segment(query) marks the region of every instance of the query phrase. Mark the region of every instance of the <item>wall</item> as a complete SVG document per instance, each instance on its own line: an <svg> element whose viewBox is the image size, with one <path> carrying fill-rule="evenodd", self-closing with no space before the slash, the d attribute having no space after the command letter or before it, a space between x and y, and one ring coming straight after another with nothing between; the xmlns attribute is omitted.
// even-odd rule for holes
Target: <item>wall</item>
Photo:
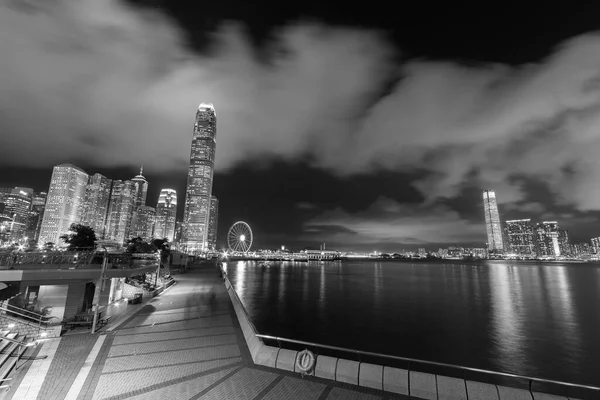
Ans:
<svg viewBox="0 0 600 400"><path fill-rule="evenodd" d="M125 298L129 299L133 298L134 294L144 293L143 289L132 285L126 284L124 282L123 286L122 297Z"/></svg>
<svg viewBox="0 0 600 400"><path fill-rule="evenodd" d="M52 309L51 313L46 315L56 317L60 320L63 319L68 290L68 285L40 285L37 302L37 308L41 310L46 307L51 307Z"/></svg>
<svg viewBox="0 0 600 400"><path fill-rule="evenodd" d="M71 317L80 312L83 305L84 296L85 292L86 284L85 282L76 282L68 284L69 286L67 294L67 298L65 306L64 318L66 319Z"/></svg>
<svg viewBox="0 0 600 400"><path fill-rule="evenodd" d="M490 400L576 400L576 399L534 392L522 389L508 387L412 371L385 366L317 355L315 365L310 374L318 377L420 398L434 400L450 399L463 400L471 399ZM238 300L233 288L226 279L225 284L253 360L255 364L299 373L295 365L298 352L265 345L262 340L256 337L256 331L244 312L243 306Z"/></svg>

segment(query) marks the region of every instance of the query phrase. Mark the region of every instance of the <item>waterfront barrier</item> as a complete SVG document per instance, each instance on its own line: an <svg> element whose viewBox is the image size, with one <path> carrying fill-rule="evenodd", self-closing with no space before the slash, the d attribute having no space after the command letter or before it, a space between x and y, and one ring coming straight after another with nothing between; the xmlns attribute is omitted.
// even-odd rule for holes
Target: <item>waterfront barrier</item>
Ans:
<svg viewBox="0 0 600 400"><path fill-rule="evenodd" d="M429 400L582 400L600 398L600 387L582 385L473 368L349 349L260 334L254 326L242 303L225 273L223 273L224 282L254 363L263 366L301 373L296 364L296 358L302 350L309 349L316 355L315 367L307 374L317 377Z"/></svg>

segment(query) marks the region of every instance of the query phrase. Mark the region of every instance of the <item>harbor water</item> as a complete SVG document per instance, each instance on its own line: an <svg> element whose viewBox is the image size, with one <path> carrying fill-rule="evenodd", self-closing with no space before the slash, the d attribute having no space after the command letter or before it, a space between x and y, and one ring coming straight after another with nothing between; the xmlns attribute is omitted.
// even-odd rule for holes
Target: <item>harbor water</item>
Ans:
<svg viewBox="0 0 600 400"><path fill-rule="evenodd" d="M506 261L483 261L476 263L340 261L299 263L279 262L266 267L254 262L234 262L225 264L228 276L258 331L263 334L361 350L575 383L600 386L600 376L597 372L600 364L600 264L523 263Z"/></svg>

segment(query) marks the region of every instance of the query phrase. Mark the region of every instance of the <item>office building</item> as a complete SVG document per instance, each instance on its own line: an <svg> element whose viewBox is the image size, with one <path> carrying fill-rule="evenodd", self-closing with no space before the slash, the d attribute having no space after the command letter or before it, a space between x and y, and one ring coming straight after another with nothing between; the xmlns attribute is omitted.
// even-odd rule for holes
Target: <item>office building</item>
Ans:
<svg viewBox="0 0 600 400"><path fill-rule="evenodd" d="M54 167L48 192L38 243L40 245L50 242L56 245L64 245L60 240L60 236L68 233L70 226L74 223L80 223L81 217L82 207L85 195L86 186L88 182L88 174L81 169L71 164L62 164Z"/></svg>
<svg viewBox="0 0 600 400"><path fill-rule="evenodd" d="M545 221L536 225L536 242L537 248L536 252L539 257L545 257L550 258L562 256L561 249L561 242L559 238L561 235L558 222L554 221Z"/></svg>
<svg viewBox="0 0 600 400"><path fill-rule="evenodd" d="M45 206L47 196L47 192L34 192L32 199L32 203L31 210L29 213L28 226L27 225L26 235L29 239L30 246L33 246L38 243Z"/></svg>
<svg viewBox="0 0 600 400"><path fill-rule="evenodd" d="M8 226L9 240L14 243L25 244L29 239L26 235L26 233L29 223L31 207L32 203L33 189L28 188L16 187L9 193L4 195L4 207L3 214L10 218L10 223Z"/></svg>
<svg viewBox="0 0 600 400"><path fill-rule="evenodd" d="M524 256L535 256L535 240L534 227L530 219L521 219L519 220L512 220L506 221L506 232L508 252L512 254Z"/></svg>
<svg viewBox="0 0 600 400"><path fill-rule="evenodd" d="M134 182L129 180L125 181L118 180L114 180L112 186L111 197L109 206L106 239L125 245L126 240L130 237L131 225L133 214L135 209L135 205L138 186Z"/></svg>
<svg viewBox="0 0 600 400"><path fill-rule="evenodd" d="M177 207L177 194L175 190L166 188L168 189L162 189L160 193L156 209L156 220L154 236L157 238L165 238L170 242L174 242Z"/></svg>
<svg viewBox="0 0 600 400"><path fill-rule="evenodd" d="M216 114L213 105L209 103L201 103L197 112L192 141L184 210L182 237L181 244L185 252L194 253L207 250L207 244L209 220L210 199L212 192L216 144Z"/></svg>
<svg viewBox="0 0 600 400"><path fill-rule="evenodd" d="M487 238L487 247L489 251L498 252L500 253L504 251L503 237L500 218L497 203L495 192L491 190L483 190L483 197Z"/></svg>
<svg viewBox="0 0 600 400"><path fill-rule="evenodd" d="M146 205L146 200L148 187L148 183L143 175L143 165L140 169L140 173L131 180L135 183L136 187L135 203L135 207L144 206Z"/></svg>
<svg viewBox="0 0 600 400"><path fill-rule="evenodd" d="M154 228L155 224L156 212L155 208L147 206L138 206L136 210L132 219L132 227L130 237L140 237L146 240L151 240L153 237Z"/></svg>
<svg viewBox="0 0 600 400"><path fill-rule="evenodd" d="M98 239L104 238L105 234L105 226L107 218L111 194L112 180L98 173L90 177L86 187L86 191L82 214L81 224L91 227L94 231Z"/></svg>
<svg viewBox="0 0 600 400"><path fill-rule="evenodd" d="M211 196L210 209L209 219L208 242L208 250L216 250L217 239L218 219L219 204L218 200L215 196Z"/></svg>
<svg viewBox="0 0 600 400"><path fill-rule="evenodd" d="M600 237L596 237L591 239L591 247L594 254L600 254Z"/></svg>

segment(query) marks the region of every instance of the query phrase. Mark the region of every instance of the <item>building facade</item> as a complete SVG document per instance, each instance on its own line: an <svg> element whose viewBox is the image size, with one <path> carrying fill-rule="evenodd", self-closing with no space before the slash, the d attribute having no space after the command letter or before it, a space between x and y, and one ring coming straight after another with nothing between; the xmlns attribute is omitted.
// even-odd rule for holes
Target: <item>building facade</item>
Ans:
<svg viewBox="0 0 600 400"><path fill-rule="evenodd" d="M217 245L218 216L219 206L219 201L215 196L211 196L210 207L209 221L208 240L207 238L208 244L208 250L215 250Z"/></svg>
<svg viewBox="0 0 600 400"><path fill-rule="evenodd" d="M487 238L488 251L500 252L504 251L503 237L500 218L497 203L495 192L491 190L483 190L483 197L485 217Z"/></svg>
<svg viewBox="0 0 600 400"><path fill-rule="evenodd" d="M513 254L525 256L534 256L536 252L535 245L535 240L534 227L530 219L521 219L519 220L512 220L506 221L506 232L508 252Z"/></svg>
<svg viewBox="0 0 600 400"><path fill-rule="evenodd" d="M132 227L130 237L140 237L146 240L149 240L153 238L155 224L156 212L155 208L147 206L138 206L136 210L132 219Z"/></svg>
<svg viewBox="0 0 600 400"><path fill-rule="evenodd" d="M38 243L46 200L47 198L47 192L34 192L32 199L32 203L31 210L29 214L29 218L27 230L26 235L29 239L29 245L34 246Z"/></svg>
<svg viewBox="0 0 600 400"><path fill-rule="evenodd" d="M206 251L208 247L207 241L208 235L210 200L212 189L214 170L216 143L216 114L213 105L209 103L201 103L197 112L192 141L184 210L182 237L181 245L184 251L190 253Z"/></svg>
<svg viewBox="0 0 600 400"><path fill-rule="evenodd" d="M128 181L113 180L112 190L109 208L109 214L107 226L107 234L105 238L112 241L123 244L130 236L131 224L135 206L137 191L137 185L132 181Z"/></svg>
<svg viewBox="0 0 600 400"><path fill-rule="evenodd" d="M4 214L8 216L11 220L9 227L9 240L14 243L27 244L29 238L26 233L30 222L30 213L32 205L33 195L33 189L27 188L17 187L4 197Z"/></svg>
<svg viewBox="0 0 600 400"><path fill-rule="evenodd" d="M559 239L559 226L557 221L545 221L536 225L536 250L538 257L557 257L561 256L561 245Z"/></svg>
<svg viewBox="0 0 600 400"><path fill-rule="evenodd" d="M112 180L98 173L90 177L86 189L85 198L83 206L82 217L81 223L94 229L97 239L104 239L106 232L106 224L110 201L112 184Z"/></svg>
<svg viewBox="0 0 600 400"><path fill-rule="evenodd" d="M38 245L42 246L46 243L51 242L57 245L63 245L60 241L60 236L69 232L71 224L80 222L81 218L82 207L85 195L86 186L89 178L87 173L78 167L71 164L62 164L54 167L52 175L38 241Z"/></svg>
<svg viewBox="0 0 600 400"><path fill-rule="evenodd" d="M154 236L161 239L166 238L169 242L173 242L175 238L175 229L177 209L177 194L175 190L166 188L168 189L162 189L160 193L156 209L156 220Z"/></svg>
<svg viewBox="0 0 600 400"><path fill-rule="evenodd" d="M148 188L148 182L143 175L143 165L140 169L139 175L135 176L131 181L135 183L136 187L135 203L135 207L144 206L146 205L147 194Z"/></svg>
<svg viewBox="0 0 600 400"><path fill-rule="evenodd" d="M594 254L599 254L600 252L600 237L595 237L597 238L591 238L591 247Z"/></svg>

